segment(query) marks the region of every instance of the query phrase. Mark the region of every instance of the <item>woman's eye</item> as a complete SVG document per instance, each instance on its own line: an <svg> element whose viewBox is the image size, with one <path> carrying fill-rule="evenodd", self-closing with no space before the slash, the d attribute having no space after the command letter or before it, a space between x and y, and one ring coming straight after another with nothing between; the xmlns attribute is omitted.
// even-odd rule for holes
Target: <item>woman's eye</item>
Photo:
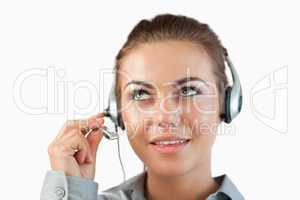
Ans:
<svg viewBox="0 0 300 200"><path fill-rule="evenodd" d="M142 89L134 89L132 93L132 99L137 101L141 101L149 98L150 95L146 90Z"/></svg>
<svg viewBox="0 0 300 200"><path fill-rule="evenodd" d="M183 87L181 90L181 95L185 97L192 96L196 95L201 94L201 91L195 87L193 86L189 86L187 87Z"/></svg>

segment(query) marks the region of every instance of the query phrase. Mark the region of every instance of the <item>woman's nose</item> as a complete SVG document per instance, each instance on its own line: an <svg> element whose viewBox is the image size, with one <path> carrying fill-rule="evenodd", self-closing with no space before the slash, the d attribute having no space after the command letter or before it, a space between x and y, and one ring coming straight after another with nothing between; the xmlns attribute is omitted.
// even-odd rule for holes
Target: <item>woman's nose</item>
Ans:
<svg viewBox="0 0 300 200"><path fill-rule="evenodd" d="M159 111L160 113L169 114L173 114L177 113L180 109L180 105L178 104L177 100L174 96L170 95L167 95L169 96L164 96L160 98L158 98L157 103L157 107L156 105L157 111Z"/></svg>
<svg viewBox="0 0 300 200"><path fill-rule="evenodd" d="M158 99L157 103L155 108L156 108L154 115L157 121L163 126L168 125L169 122L173 122L173 123L177 124L180 118L180 111L181 113L180 105L176 102L175 98L169 97L165 97Z"/></svg>

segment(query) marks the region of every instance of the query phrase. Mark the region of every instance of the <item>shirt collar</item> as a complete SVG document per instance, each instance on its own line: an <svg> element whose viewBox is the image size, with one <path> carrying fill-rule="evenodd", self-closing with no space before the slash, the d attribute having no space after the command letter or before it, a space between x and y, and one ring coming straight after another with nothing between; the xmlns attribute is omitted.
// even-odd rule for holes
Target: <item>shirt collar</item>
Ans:
<svg viewBox="0 0 300 200"><path fill-rule="evenodd" d="M217 191L209 196L209 197L213 196L224 195L230 199L235 200L244 200L244 198L237 188L231 180L227 175L224 174L219 176L214 177L214 180L220 185ZM129 187L127 187L131 190L133 199L145 200L145 183L147 174L146 171L144 171L131 179L131 183Z"/></svg>
<svg viewBox="0 0 300 200"><path fill-rule="evenodd" d="M136 181L130 186L133 186L129 189L132 189L132 199L146 200L145 199L145 186L147 174L146 171L143 171L142 173L137 176L136 177Z"/></svg>
<svg viewBox="0 0 300 200"><path fill-rule="evenodd" d="M220 186L218 190L214 193L210 195L223 195L223 194L233 200L244 200L244 198L238 189L227 175L223 174L224 175L219 175L221 176L214 177L214 179Z"/></svg>

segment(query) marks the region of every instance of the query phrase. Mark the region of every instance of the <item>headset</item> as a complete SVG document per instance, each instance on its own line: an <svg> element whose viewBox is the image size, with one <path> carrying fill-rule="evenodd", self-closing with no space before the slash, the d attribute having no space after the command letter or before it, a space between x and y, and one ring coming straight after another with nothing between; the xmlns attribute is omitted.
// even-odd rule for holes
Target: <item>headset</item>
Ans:
<svg viewBox="0 0 300 200"><path fill-rule="evenodd" d="M225 109L223 114L221 114L221 118L222 118L224 122L229 123L241 112L242 104L242 89L239 77L237 71L236 71L234 66L229 57L228 52L226 48L222 48L224 49L224 58L230 70L232 78L232 86L227 86L225 90L225 99L224 105Z"/></svg>
<svg viewBox="0 0 300 200"><path fill-rule="evenodd" d="M233 64L230 59L228 54L227 49L223 48L224 50L224 57L225 63L229 68L231 73L232 81L232 86L226 86L225 90L224 101L224 109L222 114L220 114L221 119L226 123L231 123L234 118L241 112L242 102L242 90L241 85L237 71L235 69ZM118 108L116 96L116 73L113 77L113 83L109 95L108 105L106 109L104 109L104 116L109 118L113 122L115 127L115 131L109 131L106 127L102 128L104 136L108 139L112 140L117 139L118 143L118 148L119 158L121 165L123 173L123 181L127 180L126 179L125 171L123 165L120 154L119 136L118 131L118 127L124 131L125 129L124 123ZM144 168L145 171L145 165Z"/></svg>

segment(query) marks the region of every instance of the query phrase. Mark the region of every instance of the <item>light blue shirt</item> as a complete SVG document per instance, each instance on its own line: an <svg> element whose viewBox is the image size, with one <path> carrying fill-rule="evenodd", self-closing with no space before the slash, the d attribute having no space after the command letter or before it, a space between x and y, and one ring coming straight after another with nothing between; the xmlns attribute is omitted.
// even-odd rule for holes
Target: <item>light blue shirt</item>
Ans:
<svg viewBox="0 0 300 200"><path fill-rule="evenodd" d="M41 193L41 200L145 200L144 186L146 174L146 172L143 172L133 177L118 185L105 190L98 194L98 183L92 180L87 179L76 176L66 176L63 171L59 171L49 170L46 174L42 188ZM244 198L237 188L229 178L227 175L221 175L213 178L220 186L218 190L214 193L208 196L206 200L244 200Z"/></svg>

